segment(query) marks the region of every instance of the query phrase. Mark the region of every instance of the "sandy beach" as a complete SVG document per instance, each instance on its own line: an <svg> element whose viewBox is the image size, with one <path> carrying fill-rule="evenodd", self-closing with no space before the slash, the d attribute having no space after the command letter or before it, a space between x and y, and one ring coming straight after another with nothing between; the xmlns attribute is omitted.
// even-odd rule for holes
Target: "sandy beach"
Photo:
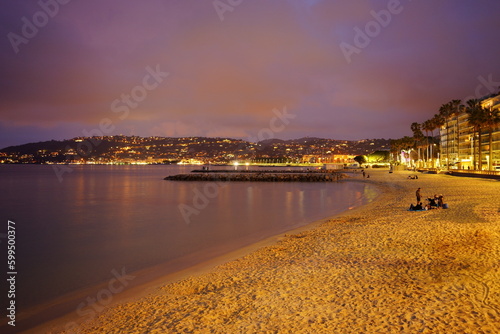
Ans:
<svg viewBox="0 0 500 334"><path fill-rule="evenodd" d="M368 170L369 180L357 175L347 182L367 182L377 186L382 193L376 201L302 230L290 232L271 244L209 270L154 289L149 295L111 307L90 321L80 325L74 333L492 333L500 333L500 181L420 173L418 179L410 180L406 177L417 173ZM450 208L416 212L406 211L411 203L415 203L415 191L420 186L423 198L441 193ZM61 324L44 331L48 333L61 333Z"/></svg>

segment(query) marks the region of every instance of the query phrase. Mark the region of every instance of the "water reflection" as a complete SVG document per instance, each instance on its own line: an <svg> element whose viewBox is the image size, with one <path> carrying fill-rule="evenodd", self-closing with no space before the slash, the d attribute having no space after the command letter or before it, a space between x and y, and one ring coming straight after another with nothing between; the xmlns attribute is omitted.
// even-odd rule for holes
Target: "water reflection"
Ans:
<svg viewBox="0 0 500 334"><path fill-rule="evenodd" d="M20 260L24 264L19 303L26 305L48 300L64 293L109 279L111 269L126 267L128 272L162 264L197 252L210 257L334 214L374 198L376 191L361 183L260 183L238 182L227 183L181 182L163 181L164 176L189 171L191 167L139 166L75 166L72 173L65 174L61 184L50 166L2 166L0 184L5 190L0 199L1 211L10 219L16 219L21 226L19 242ZM187 222L180 209L184 205L193 210Z"/></svg>

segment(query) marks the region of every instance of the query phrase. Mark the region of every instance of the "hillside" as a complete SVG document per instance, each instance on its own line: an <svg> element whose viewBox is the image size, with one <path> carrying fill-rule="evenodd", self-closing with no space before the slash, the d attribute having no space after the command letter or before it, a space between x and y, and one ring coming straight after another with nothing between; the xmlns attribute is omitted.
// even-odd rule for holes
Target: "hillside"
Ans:
<svg viewBox="0 0 500 334"><path fill-rule="evenodd" d="M107 136L102 137L79 137L67 140L58 141L54 140L7 147L0 151L0 161L4 163L49 163L80 162L85 163L92 162L96 163L144 161L154 163L166 163L184 160L195 160L203 162L224 163L236 160L247 160L266 162L298 162L305 156L310 156L314 159L334 155L362 155L382 150L389 150L389 140L379 139L352 141L317 138L308 137L289 140L271 139L253 143L238 139L224 138L192 137L173 138L169 137L108 136Z"/></svg>

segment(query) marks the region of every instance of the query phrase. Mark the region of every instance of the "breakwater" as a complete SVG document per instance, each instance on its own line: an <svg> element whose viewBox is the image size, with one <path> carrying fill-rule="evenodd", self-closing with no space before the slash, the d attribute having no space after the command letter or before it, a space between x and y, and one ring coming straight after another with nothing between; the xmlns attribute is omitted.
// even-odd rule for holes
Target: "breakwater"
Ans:
<svg viewBox="0 0 500 334"><path fill-rule="evenodd" d="M263 182L334 182L346 177L344 173L325 171L270 171L194 171L189 174L179 174L165 177L164 180L181 181L240 181Z"/></svg>

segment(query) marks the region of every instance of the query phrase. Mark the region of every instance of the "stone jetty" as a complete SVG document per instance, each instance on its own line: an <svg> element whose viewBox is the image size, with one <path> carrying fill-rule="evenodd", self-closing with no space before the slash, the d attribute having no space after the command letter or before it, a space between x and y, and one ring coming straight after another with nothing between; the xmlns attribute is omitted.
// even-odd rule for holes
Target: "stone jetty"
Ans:
<svg viewBox="0 0 500 334"><path fill-rule="evenodd" d="M179 174L165 177L164 180L179 181L240 181L263 182L335 182L347 176L343 173L326 171L247 171L219 171L194 171L189 174Z"/></svg>

